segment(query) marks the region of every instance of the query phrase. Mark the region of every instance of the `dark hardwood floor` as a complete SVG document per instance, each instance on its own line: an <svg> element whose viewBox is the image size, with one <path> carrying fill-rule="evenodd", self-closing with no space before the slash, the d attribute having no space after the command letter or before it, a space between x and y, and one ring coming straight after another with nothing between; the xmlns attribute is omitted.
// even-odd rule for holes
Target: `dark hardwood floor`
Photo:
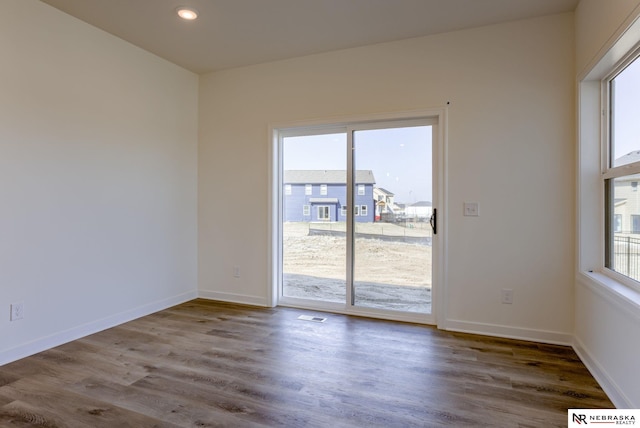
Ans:
<svg viewBox="0 0 640 428"><path fill-rule="evenodd" d="M0 427L183 427L408 427L453 426L540 427L567 426L567 408L614 408L603 392L571 348L441 331L432 327L328 314L324 324L296 319L301 314L318 314L291 308L266 309L195 300L0 367Z"/></svg>

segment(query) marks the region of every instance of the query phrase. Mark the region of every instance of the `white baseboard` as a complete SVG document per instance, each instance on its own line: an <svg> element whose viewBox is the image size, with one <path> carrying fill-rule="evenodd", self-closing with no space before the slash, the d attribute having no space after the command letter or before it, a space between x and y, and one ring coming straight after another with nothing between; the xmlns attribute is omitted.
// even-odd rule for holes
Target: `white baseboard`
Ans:
<svg viewBox="0 0 640 428"><path fill-rule="evenodd" d="M194 299L197 297L197 293L193 291L171 297L153 302L125 311L94 321L43 337L7 350L0 353L0 366L35 354L98 332L127 322Z"/></svg>
<svg viewBox="0 0 640 428"><path fill-rule="evenodd" d="M267 298L264 298L239 294L219 292L215 291L199 290L198 295L199 298L224 302L241 304L264 307L271 307Z"/></svg>
<svg viewBox="0 0 640 428"><path fill-rule="evenodd" d="M573 335L568 333L531 329L484 323L477 323L465 321L447 319L442 326L445 330L505 338L522 340L559 345L571 346L573 342Z"/></svg>
<svg viewBox="0 0 640 428"><path fill-rule="evenodd" d="M573 348L583 363L593 376L616 407L620 409L629 409L638 408L638 403L634 405L631 401L618 386L614 380L608 375L606 371L591 355L587 350L582 342L576 337L574 337L574 341Z"/></svg>

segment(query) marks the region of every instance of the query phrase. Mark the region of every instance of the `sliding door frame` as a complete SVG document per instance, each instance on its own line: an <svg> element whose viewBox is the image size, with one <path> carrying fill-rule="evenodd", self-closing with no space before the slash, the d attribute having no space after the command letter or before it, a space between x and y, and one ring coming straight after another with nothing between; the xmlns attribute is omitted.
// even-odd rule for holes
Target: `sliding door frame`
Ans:
<svg viewBox="0 0 640 428"><path fill-rule="evenodd" d="M446 108L419 110L399 112L272 124L269 128L270 149L269 164L269 244L268 253L270 282L268 289L268 299L272 306L278 305L377 318L428 324L437 324L446 305L446 265L447 207L446 194L447 112ZM314 301L311 306L308 300L282 297L282 223L282 203L283 199L282 174L282 151L283 139L287 137L315 134L347 133L347 157L348 169L353 169L353 132L363 130L393 128L399 128L407 126L432 126L433 134L432 138L433 150L432 157L434 186L433 191L433 205L437 210L438 230L432 241L432 309L430 314L395 311L353 306L353 264L349 262L346 277L346 291L348 299L342 305L332 302ZM353 260L353 236L354 220L352 214L347 219L347 260ZM347 205L353 207L354 195L353 174L347 174Z"/></svg>

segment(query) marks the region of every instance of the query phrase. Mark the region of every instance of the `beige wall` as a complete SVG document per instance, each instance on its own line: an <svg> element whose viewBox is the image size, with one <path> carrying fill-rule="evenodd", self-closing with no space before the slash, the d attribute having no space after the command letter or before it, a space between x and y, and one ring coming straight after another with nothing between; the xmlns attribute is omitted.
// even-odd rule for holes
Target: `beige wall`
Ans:
<svg viewBox="0 0 640 428"><path fill-rule="evenodd" d="M640 372L637 367L640 348L640 294L597 273L590 273L586 270L598 270L602 263L603 255L600 234L593 232L601 230L603 206L602 185L600 177L600 88L598 79L603 78L609 67L621 58L636 42L640 29L636 28L630 38L624 37L623 48L611 49L613 45L640 14L640 0L618 0L612 1L582 0L575 13L576 23L577 77L581 79L588 75L595 80L581 82L579 113L580 146L577 152L580 166L577 194L578 200L578 269L575 288L575 322L574 347L617 407L628 408L640 408Z"/></svg>
<svg viewBox="0 0 640 428"><path fill-rule="evenodd" d="M2 363L195 296L197 236L197 76L35 0L3 0L0 16L0 93L0 315L0 359ZM9 303L24 301L25 317L20 321L9 323Z"/></svg>
<svg viewBox="0 0 640 428"><path fill-rule="evenodd" d="M201 77L200 97L199 190L199 293L211 297L267 305L269 287L268 266L268 127L270 123L445 106L450 101L448 132L448 280L446 287L449 302L440 315L451 328L554 341L569 342L572 331L574 236L574 43L573 14L565 14L322 54L213 73ZM479 201L482 216L475 218L462 217L463 201ZM514 289L514 305L500 304L500 289ZM233 279L233 266L241 267L241 279Z"/></svg>

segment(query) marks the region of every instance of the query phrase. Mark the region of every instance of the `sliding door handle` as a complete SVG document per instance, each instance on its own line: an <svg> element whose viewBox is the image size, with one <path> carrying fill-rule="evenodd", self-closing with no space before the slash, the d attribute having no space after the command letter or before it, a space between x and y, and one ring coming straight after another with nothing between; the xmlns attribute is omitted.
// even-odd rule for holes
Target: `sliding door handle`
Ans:
<svg viewBox="0 0 640 428"><path fill-rule="evenodd" d="M434 236L436 233L437 235L437 209L434 208L431 216L429 222L432 228Z"/></svg>

